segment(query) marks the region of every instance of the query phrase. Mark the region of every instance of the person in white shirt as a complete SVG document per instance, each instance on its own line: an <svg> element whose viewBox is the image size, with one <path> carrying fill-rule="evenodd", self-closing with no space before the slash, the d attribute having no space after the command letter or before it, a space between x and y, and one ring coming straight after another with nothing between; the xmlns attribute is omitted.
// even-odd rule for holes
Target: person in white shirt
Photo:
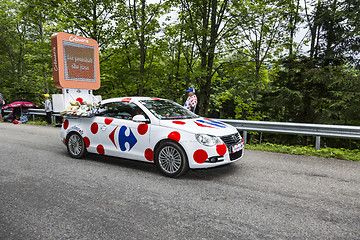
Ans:
<svg viewBox="0 0 360 240"><path fill-rule="evenodd" d="M195 93L195 89L193 88L189 88L189 89L185 91L188 93L188 97L185 103L184 107L193 112L195 112L197 104L198 101L196 96Z"/></svg>
<svg viewBox="0 0 360 240"><path fill-rule="evenodd" d="M44 95L46 99L44 103L45 107L46 116L47 124L51 124L52 121L51 120L52 110L53 112L52 108L52 104L50 98L49 100L50 96L49 94L44 94Z"/></svg>

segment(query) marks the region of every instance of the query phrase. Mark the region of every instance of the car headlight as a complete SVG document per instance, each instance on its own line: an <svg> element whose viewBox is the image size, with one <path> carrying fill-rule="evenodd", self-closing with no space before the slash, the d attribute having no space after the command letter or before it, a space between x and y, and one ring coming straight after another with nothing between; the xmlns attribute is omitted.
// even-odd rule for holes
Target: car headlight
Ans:
<svg viewBox="0 0 360 240"><path fill-rule="evenodd" d="M204 134L195 134L197 141L203 145L210 147L217 145L222 143L220 139L218 137L210 135Z"/></svg>

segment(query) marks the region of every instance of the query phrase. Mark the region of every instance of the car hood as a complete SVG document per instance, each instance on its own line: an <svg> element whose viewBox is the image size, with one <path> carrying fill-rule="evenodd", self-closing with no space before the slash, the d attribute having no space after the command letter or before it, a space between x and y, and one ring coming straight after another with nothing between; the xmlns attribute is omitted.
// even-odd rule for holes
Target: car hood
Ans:
<svg viewBox="0 0 360 240"><path fill-rule="evenodd" d="M185 131L194 133L207 134L217 136L224 136L236 133L238 131L234 127L228 124L218 121L213 120L208 118L196 118L194 119L187 119L165 120L160 120L160 125L162 126L171 128Z"/></svg>

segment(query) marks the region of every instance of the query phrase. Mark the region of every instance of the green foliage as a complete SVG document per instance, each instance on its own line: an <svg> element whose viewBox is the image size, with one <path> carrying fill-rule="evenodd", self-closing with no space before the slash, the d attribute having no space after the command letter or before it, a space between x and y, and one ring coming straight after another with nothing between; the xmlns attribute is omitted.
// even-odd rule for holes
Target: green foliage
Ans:
<svg viewBox="0 0 360 240"><path fill-rule="evenodd" d="M166 64L162 61L163 53L167 51L168 47L162 39L156 37L160 30L160 24L158 20L161 14L165 14L169 9L169 4L148 4L144 1L133 1L132 3L120 2L115 9L113 19L116 23L115 31L118 35L112 39L117 44L102 51L101 68L102 76L108 76L103 83L99 93L107 97L129 95L149 95L161 93L153 90L157 90L159 85L163 85L166 75L162 70Z"/></svg>
<svg viewBox="0 0 360 240"><path fill-rule="evenodd" d="M0 90L4 95L7 103L18 100L25 100L33 102L38 105L43 101L43 94L50 91L55 91L52 81L50 46L49 34L44 27L46 19L43 14L38 2L30 1L25 1L21 2L6 0L8 1L1 1L0 16L1 14L0 27L1 31L0 38Z"/></svg>
<svg viewBox="0 0 360 240"><path fill-rule="evenodd" d="M54 126L54 124L50 125L48 125L46 121L29 121L25 123L28 124L35 125L44 126Z"/></svg>
<svg viewBox="0 0 360 240"><path fill-rule="evenodd" d="M296 59L283 62L285 66L272 70L277 73L272 78L272 90L264 94L262 107L268 111L268 116L276 121L304 122L317 123L340 124L359 125L360 121L360 116L358 110L360 87L360 79L358 75L358 71L353 68L349 70L349 66L343 66L320 68L313 66L313 61L305 57L301 60Z"/></svg>

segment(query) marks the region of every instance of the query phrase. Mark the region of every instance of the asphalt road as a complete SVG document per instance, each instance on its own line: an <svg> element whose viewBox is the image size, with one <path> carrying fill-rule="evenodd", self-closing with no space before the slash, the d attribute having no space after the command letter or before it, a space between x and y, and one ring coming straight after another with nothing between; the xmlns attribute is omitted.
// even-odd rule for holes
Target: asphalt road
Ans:
<svg viewBox="0 0 360 240"><path fill-rule="evenodd" d="M242 160L225 167L215 169L191 171L179 180L163 177L152 164L93 155L89 155L84 159L77 160L69 157L65 147L60 140L59 128L28 125L16 125L8 123L0 123L0 239L255 239L360 239L360 162L351 162L339 160L250 151L246 151L246 155Z"/></svg>

